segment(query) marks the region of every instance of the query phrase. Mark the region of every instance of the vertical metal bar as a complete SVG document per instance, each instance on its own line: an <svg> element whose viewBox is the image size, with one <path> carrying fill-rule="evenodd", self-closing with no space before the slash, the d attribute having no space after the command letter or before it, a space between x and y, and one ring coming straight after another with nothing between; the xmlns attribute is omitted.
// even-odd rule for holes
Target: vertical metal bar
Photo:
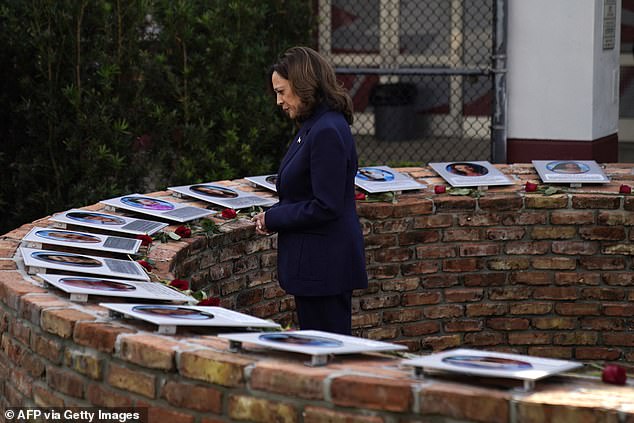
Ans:
<svg viewBox="0 0 634 423"><path fill-rule="evenodd" d="M507 89L506 81L507 67L507 33L508 11L508 0L494 0L494 23L493 46L492 64L493 82L493 108L491 120L491 151L492 163L506 163L507 159Z"/></svg>
<svg viewBox="0 0 634 423"><path fill-rule="evenodd" d="M319 0L318 12L319 16L318 39L319 51L330 60L332 59L331 48L332 37L331 32L331 0Z"/></svg>

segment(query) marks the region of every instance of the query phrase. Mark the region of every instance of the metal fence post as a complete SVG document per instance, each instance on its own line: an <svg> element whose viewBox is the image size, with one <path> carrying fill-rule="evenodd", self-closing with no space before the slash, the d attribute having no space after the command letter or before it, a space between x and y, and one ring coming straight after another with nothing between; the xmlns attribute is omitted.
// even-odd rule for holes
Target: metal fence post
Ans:
<svg viewBox="0 0 634 423"><path fill-rule="evenodd" d="M507 65L507 33L508 11L508 0L495 0L494 19L493 50L492 60L493 64L492 71L494 80L493 85L494 94L493 97L493 110L491 122L491 155L493 163L506 163L507 157L507 87L506 83Z"/></svg>

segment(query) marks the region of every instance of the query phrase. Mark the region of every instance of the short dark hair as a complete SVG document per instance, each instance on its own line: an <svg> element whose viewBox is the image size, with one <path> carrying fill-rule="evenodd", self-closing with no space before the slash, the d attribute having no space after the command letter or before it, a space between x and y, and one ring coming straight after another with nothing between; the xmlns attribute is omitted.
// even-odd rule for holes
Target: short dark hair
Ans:
<svg viewBox="0 0 634 423"><path fill-rule="evenodd" d="M298 121L309 117L319 103L325 102L331 109L341 112L349 124L353 124L353 109L352 100L342 84L338 82L333 68L324 57L314 50L308 47L299 46L290 48L280 56L278 61L271 68L269 72L269 89L273 92L270 78L274 72L288 80L293 91L300 99L304 108L298 112Z"/></svg>

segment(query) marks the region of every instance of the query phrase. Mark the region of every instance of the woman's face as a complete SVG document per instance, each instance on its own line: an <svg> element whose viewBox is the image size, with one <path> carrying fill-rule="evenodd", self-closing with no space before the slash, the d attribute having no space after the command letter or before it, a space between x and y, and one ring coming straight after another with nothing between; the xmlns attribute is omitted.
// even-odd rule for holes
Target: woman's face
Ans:
<svg viewBox="0 0 634 423"><path fill-rule="evenodd" d="M286 114L292 119L294 119L298 116L301 105L301 100L293 91L289 81L276 72L273 72L272 77L272 86L276 96L276 104L281 107Z"/></svg>

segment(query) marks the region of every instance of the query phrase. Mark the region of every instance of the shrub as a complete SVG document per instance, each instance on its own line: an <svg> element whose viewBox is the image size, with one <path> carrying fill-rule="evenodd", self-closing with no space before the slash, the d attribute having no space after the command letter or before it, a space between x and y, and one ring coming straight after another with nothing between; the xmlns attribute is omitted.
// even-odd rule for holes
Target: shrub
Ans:
<svg viewBox="0 0 634 423"><path fill-rule="evenodd" d="M171 185L195 183L274 172L294 129L276 110L273 100L266 91L267 67L290 45L307 44L314 27L310 1L258 0L32 0L6 0L0 7L0 57L2 61L0 99L0 164L2 173L0 233L38 217L125 193L154 191Z"/></svg>

